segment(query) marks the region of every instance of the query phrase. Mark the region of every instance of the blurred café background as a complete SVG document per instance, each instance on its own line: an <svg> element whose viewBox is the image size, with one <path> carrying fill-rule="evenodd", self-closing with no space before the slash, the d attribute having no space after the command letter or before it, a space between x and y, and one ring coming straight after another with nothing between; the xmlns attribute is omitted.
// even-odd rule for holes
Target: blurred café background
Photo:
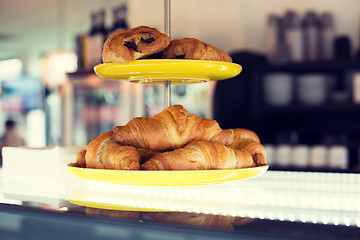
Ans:
<svg viewBox="0 0 360 240"><path fill-rule="evenodd" d="M198 84L172 86L172 104L181 104L192 113L217 120L222 128L246 128L256 131L266 148L271 169L335 171L359 171L360 133L360 11L358 0L293 1L289 0L171 0L171 38L194 37L228 52L235 62L243 66L243 72L236 78L223 81ZM145 85L104 79L94 74L92 67L101 61L101 50L104 40L115 31L145 25L164 31L164 0L158 0L86 0L21 0L17 1L0 0L0 137L5 133L5 122L10 119L15 120L27 146L32 147L55 146L83 146L100 134L137 116L151 116L163 109L163 85Z"/></svg>

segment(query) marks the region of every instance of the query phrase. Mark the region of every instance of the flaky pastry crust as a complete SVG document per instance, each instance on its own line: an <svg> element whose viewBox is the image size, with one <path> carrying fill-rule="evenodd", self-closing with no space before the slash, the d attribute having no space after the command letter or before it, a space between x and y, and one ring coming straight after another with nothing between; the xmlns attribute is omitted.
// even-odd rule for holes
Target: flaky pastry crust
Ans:
<svg viewBox="0 0 360 240"><path fill-rule="evenodd" d="M140 170L140 163L141 157L139 151L135 147L131 146L123 146L116 141L112 137L112 131L109 131L100 135L89 143L86 148L85 161L86 159L86 167L90 168L103 169L131 170Z"/></svg>
<svg viewBox="0 0 360 240"><path fill-rule="evenodd" d="M162 53L163 57L169 59L185 59L204 60L219 61L232 62L231 57L225 52L211 45L194 38L182 38L184 39L172 40L169 45Z"/></svg>
<svg viewBox="0 0 360 240"><path fill-rule="evenodd" d="M104 44L102 57L105 64L110 62L117 63L122 63L134 60L158 53L165 49L169 45L170 41L169 37L156 29L145 26L139 26L139 27L117 32L113 34L110 38L108 38Z"/></svg>
<svg viewBox="0 0 360 240"><path fill-rule="evenodd" d="M234 134L232 129L225 130L221 129L217 121L210 119L202 118L194 114L190 114L182 105L174 105L165 109L161 112L151 117L138 117L133 119L123 126L116 126L113 130L113 138L122 145L129 145L141 148L149 149L155 151L166 151L182 147L191 141L198 140L205 140L215 142L219 142L225 145L231 144L233 142Z"/></svg>

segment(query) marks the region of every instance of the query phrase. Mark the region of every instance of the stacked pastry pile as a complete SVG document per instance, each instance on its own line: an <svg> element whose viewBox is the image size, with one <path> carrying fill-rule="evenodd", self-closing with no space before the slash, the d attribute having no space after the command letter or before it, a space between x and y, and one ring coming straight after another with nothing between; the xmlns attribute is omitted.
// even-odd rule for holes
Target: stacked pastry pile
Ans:
<svg viewBox="0 0 360 240"><path fill-rule="evenodd" d="M264 147L260 143L259 138L254 132L243 129L234 129L222 130L215 120L202 118L190 113L180 105L173 105L150 118L135 118L124 126L117 126L111 131L104 133L89 143L85 150L79 153L76 166L101 169L142 170L199 170L222 169L247 168L266 164L266 155ZM103 62L123 63L141 58L166 58L223 61L232 62L231 57L223 51L210 45L193 38L186 38L178 40L172 40L166 35L153 28L141 26L132 29L116 32L105 43L103 49Z"/></svg>
<svg viewBox="0 0 360 240"><path fill-rule="evenodd" d="M245 168L266 165L266 152L258 137L254 132L244 129L231 129L223 130L215 120L207 119L190 113L181 105L174 105L149 118L139 117L133 119L123 126L117 126L111 131L104 133L90 142L84 150L78 154L76 166L82 167L102 169L135 170L204 170Z"/></svg>
<svg viewBox="0 0 360 240"><path fill-rule="evenodd" d="M231 57L225 52L215 47L194 38L185 38L176 40L172 40L166 35L153 28L151 28L144 26L140 26L132 29L117 32L107 39L103 47L103 53L102 55L104 63L122 63L142 58L150 58L155 59L159 58L172 59L183 59L204 60L219 61L232 62Z"/></svg>

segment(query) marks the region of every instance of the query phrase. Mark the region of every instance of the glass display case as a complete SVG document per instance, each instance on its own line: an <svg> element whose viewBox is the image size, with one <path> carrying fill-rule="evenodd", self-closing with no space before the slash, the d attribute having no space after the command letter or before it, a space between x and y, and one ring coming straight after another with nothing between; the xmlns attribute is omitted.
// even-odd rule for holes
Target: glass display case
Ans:
<svg viewBox="0 0 360 240"><path fill-rule="evenodd" d="M164 109L164 86L156 84L142 84L134 83L124 80L113 80L100 77L93 72L86 71L69 74L70 82L70 87L64 88L62 116L63 120L63 129L62 144L68 146L84 146L102 133L112 130L115 126L124 125L129 121L135 117L149 117L160 112ZM192 113L202 117L212 118L212 107L213 91L216 83L212 82L186 85L173 85L171 89L172 100L171 104L181 104Z"/></svg>
<svg viewBox="0 0 360 240"><path fill-rule="evenodd" d="M1 170L0 220L0 229L1 239L84 239L173 239L341 239L360 239L360 175L353 173L295 172L269 170L256 178L213 184L193 186L161 186L121 185L92 180L86 180L72 175L67 168L67 164L73 161L80 148L63 148L58 147L43 149L6 148L4 166ZM24 156L33 161L23 161Z"/></svg>
<svg viewBox="0 0 360 240"><path fill-rule="evenodd" d="M78 72L70 75L71 88L67 89L65 98L68 103L63 110L63 120L70 119L67 123L64 139L69 139L65 145L85 146L93 139L105 132L112 130L115 126L124 124L136 116L142 116L144 111L144 90L142 85L138 84L132 84L126 81L117 81L105 79L97 76L94 72Z"/></svg>

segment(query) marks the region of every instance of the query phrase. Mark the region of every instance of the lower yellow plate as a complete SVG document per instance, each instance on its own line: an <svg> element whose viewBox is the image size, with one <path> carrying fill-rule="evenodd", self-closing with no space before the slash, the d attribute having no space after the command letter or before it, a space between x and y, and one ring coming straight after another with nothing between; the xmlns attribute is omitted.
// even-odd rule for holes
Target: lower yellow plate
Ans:
<svg viewBox="0 0 360 240"><path fill-rule="evenodd" d="M163 84L164 80L170 80L172 84L184 84L205 82L214 80L215 81L227 79L237 76L242 71L242 67L240 65L233 63L216 61L173 59L141 59L119 64L120 63L106 63L100 64L94 67L96 74L105 78L112 79L127 80L133 82L152 84Z"/></svg>
<svg viewBox="0 0 360 240"><path fill-rule="evenodd" d="M68 199L67 201L73 204L80 206L88 207L93 208L110 210L129 211L148 212L170 212L170 210L164 210L160 209L148 208L132 207L124 205L120 205L105 203L90 202L88 201L76 200Z"/></svg>
<svg viewBox="0 0 360 240"><path fill-rule="evenodd" d="M256 177L266 172L269 166L267 165L258 167L239 169L206 170L178 171L146 171L116 170L102 169L82 168L69 166L68 169L74 175L80 178L91 180L103 181L115 184L146 186L189 186L196 185L217 184L230 181L246 179Z"/></svg>

